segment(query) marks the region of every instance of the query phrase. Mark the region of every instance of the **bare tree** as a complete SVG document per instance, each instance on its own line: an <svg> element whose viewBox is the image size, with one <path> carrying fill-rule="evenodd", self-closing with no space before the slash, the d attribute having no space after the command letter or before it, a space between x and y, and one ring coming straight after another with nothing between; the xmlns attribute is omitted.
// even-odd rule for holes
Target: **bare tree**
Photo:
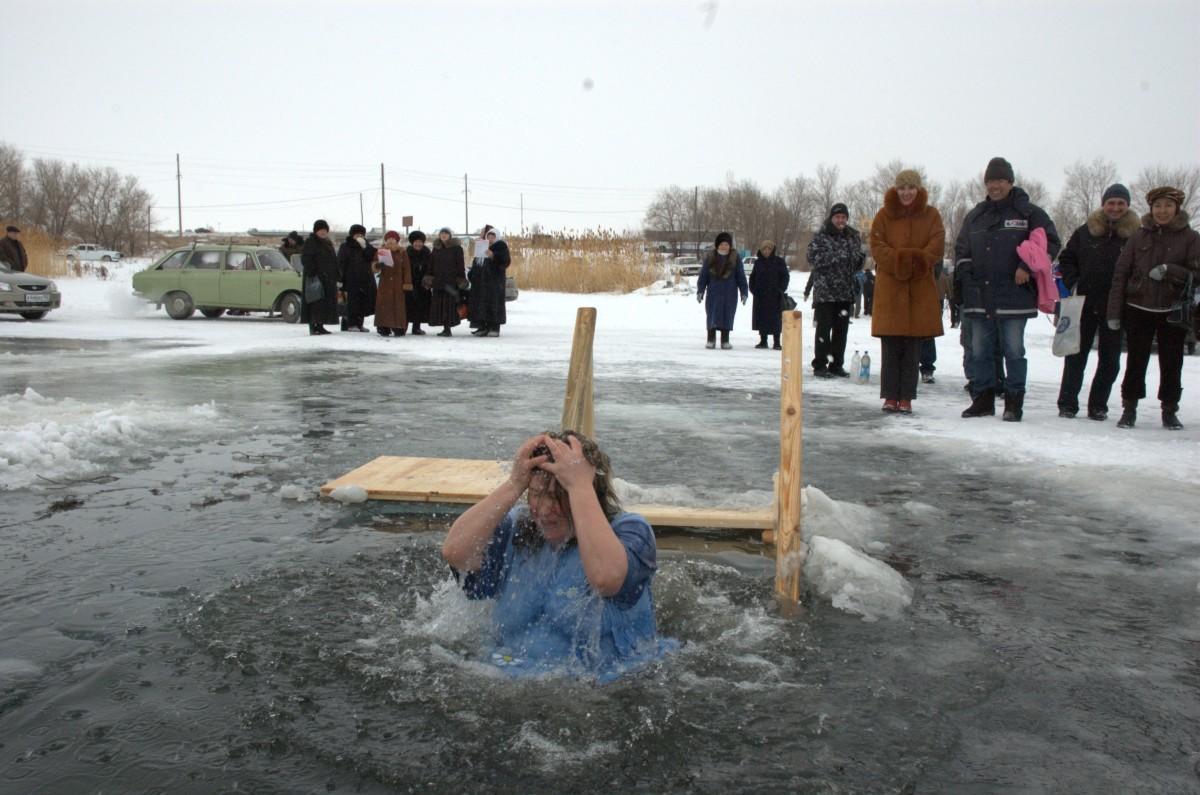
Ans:
<svg viewBox="0 0 1200 795"><path fill-rule="evenodd" d="M23 154L16 148L6 144L0 144L0 220L11 222L25 221L28 199L28 176Z"/></svg>
<svg viewBox="0 0 1200 795"><path fill-rule="evenodd" d="M1102 157L1097 157L1089 162L1078 160L1063 170L1066 175L1062 191L1051 213L1060 235L1066 235L1083 223L1089 214L1100 205L1105 188L1118 180L1117 164Z"/></svg>
<svg viewBox="0 0 1200 795"><path fill-rule="evenodd" d="M832 204L841 200L839 196L840 186L840 166L823 163L817 166L814 184L814 195L820 209L818 215L818 224L822 221Z"/></svg>
<svg viewBox="0 0 1200 795"><path fill-rule="evenodd" d="M657 192L646 213L645 226L649 230L666 233L675 255L680 254L680 247L689 231L693 231L694 218L693 193L677 185L673 185Z"/></svg>
<svg viewBox="0 0 1200 795"><path fill-rule="evenodd" d="M114 168L90 168L81 173L82 183L75 213L74 232L86 240L98 243L107 248L117 248L121 234L117 229L118 195L122 186L121 176Z"/></svg>
<svg viewBox="0 0 1200 795"><path fill-rule="evenodd" d="M115 231L114 238L114 247L133 255L138 255L142 243L152 224L151 208L153 200L149 192L142 188L134 175L126 175L116 193L112 226Z"/></svg>
<svg viewBox="0 0 1200 795"><path fill-rule="evenodd" d="M822 212L816 193L816 186L814 181L803 175L785 179L775 195L776 209L772 234L779 247L778 253L783 257L787 257L793 246L797 246L817 224Z"/></svg>
<svg viewBox="0 0 1200 795"><path fill-rule="evenodd" d="M982 198L984 194L981 181L973 184L952 179L943 189L938 207L946 233L946 257L953 258L954 245L967 215Z"/></svg>
<svg viewBox="0 0 1200 795"><path fill-rule="evenodd" d="M33 163L31 209L28 216L30 221L46 230L47 234L56 239L63 238L71 224L84 181L80 168L74 164L69 165L57 160L35 159Z"/></svg>
<svg viewBox="0 0 1200 795"><path fill-rule="evenodd" d="M1183 209L1187 212L1194 226L1200 213L1200 165L1167 166L1162 164L1157 164L1142 169L1130 186L1135 210L1141 214L1147 213L1149 209L1145 201L1145 195L1153 188L1167 186L1175 187L1185 193L1185 203Z"/></svg>

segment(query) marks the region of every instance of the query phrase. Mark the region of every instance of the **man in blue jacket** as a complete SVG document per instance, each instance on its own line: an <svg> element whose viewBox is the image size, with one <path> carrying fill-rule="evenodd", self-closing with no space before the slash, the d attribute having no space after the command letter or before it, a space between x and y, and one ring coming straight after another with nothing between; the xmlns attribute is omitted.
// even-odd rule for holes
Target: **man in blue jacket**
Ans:
<svg viewBox="0 0 1200 795"><path fill-rule="evenodd" d="M994 416L996 383L995 354L1002 353L1006 369L1004 421L1019 422L1022 418L1027 369L1024 347L1024 331L1027 320L1037 316L1037 289L1030 270L1020 258L1016 249L1037 227L1046 230L1049 257L1054 260L1061 246L1054 224L1043 209L1033 204L1025 190L1014 186L1014 170L1008 161L999 157L991 159L983 176L988 197L974 208L965 219L955 245L955 278L961 290L964 338L969 348L969 378L973 401L962 417Z"/></svg>

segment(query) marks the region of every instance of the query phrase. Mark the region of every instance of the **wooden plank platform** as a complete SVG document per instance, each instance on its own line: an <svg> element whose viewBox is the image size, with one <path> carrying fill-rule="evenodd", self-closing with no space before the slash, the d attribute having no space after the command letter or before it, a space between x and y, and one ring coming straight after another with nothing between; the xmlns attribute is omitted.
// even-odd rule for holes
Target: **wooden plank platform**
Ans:
<svg viewBox="0 0 1200 795"><path fill-rule="evenodd" d="M321 493L327 496L339 486L355 485L367 490L368 499L434 503L474 504L489 494L508 476L508 463L491 460L382 456L320 487ZM626 505L625 509L642 515L655 527L681 527L750 530L772 529L774 517L770 507L747 510L655 505Z"/></svg>

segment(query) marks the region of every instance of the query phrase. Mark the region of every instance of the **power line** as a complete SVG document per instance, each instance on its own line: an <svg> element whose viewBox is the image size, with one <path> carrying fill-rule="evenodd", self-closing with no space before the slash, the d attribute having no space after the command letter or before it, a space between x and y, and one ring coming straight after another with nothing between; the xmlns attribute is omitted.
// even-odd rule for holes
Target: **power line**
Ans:
<svg viewBox="0 0 1200 795"><path fill-rule="evenodd" d="M188 210L237 208L246 207L258 207L272 205L301 204L326 199L341 198L379 190L374 188L370 188L362 191L355 191L317 196L259 202L236 203L205 205L188 205L183 208ZM169 209L169 207L156 205L153 209Z"/></svg>

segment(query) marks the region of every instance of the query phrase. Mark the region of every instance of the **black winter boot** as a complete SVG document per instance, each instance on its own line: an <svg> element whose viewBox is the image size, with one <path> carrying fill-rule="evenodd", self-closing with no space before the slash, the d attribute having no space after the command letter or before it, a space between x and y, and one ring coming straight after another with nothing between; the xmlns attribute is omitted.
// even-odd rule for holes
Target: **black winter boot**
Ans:
<svg viewBox="0 0 1200 795"><path fill-rule="evenodd" d="M1164 428L1171 430L1183 430L1184 427L1177 417L1178 404L1174 404L1162 403L1162 423Z"/></svg>
<svg viewBox="0 0 1200 795"><path fill-rule="evenodd" d="M1005 408L1002 419L1007 422L1021 422L1023 415L1023 406L1024 392L1008 392L1005 396Z"/></svg>
<svg viewBox="0 0 1200 795"><path fill-rule="evenodd" d="M970 407L963 411L961 415L964 418L969 418L995 415L995 394L993 390L986 390L975 397Z"/></svg>
<svg viewBox="0 0 1200 795"><path fill-rule="evenodd" d="M1122 414L1117 424L1117 428L1131 428L1135 427L1136 421L1136 414L1137 400L1133 401L1124 401Z"/></svg>

